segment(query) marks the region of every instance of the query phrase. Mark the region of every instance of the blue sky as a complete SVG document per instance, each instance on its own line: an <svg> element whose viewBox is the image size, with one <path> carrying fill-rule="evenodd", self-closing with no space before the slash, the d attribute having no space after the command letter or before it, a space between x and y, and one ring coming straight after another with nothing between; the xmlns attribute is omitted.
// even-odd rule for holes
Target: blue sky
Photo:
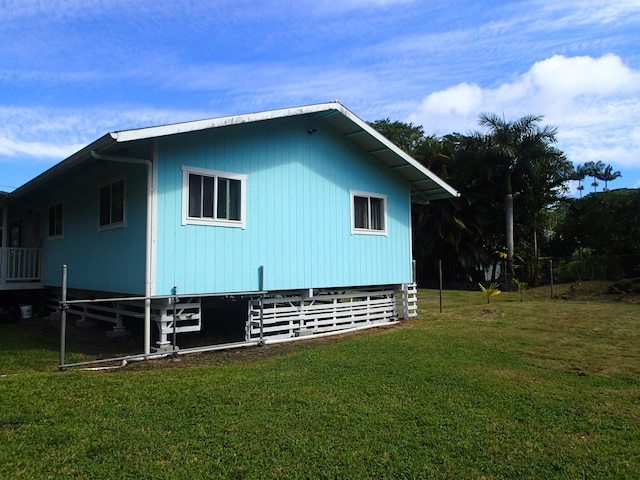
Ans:
<svg viewBox="0 0 640 480"><path fill-rule="evenodd" d="M477 121L480 112L494 112L512 120L526 114L544 115L544 123L559 127L559 146L574 163L601 160L623 174L609 188L640 186L640 0L481 0L314 0L251 1L247 0L0 0L0 190L10 191L109 131L338 100L364 120L388 118L422 125L427 134L466 133L479 129Z"/></svg>

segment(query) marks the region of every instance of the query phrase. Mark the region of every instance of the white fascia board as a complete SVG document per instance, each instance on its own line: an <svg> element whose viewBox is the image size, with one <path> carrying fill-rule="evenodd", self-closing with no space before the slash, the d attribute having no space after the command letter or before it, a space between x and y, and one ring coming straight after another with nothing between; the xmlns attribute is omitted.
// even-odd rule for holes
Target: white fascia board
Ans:
<svg viewBox="0 0 640 480"><path fill-rule="evenodd" d="M125 142L144 139L154 138L171 135L198 131L207 129L261 121L327 111L332 110L347 111L338 101L318 104L245 114L228 116L202 120L193 121L136 129L112 132L111 135L117 142Z"/></svg>

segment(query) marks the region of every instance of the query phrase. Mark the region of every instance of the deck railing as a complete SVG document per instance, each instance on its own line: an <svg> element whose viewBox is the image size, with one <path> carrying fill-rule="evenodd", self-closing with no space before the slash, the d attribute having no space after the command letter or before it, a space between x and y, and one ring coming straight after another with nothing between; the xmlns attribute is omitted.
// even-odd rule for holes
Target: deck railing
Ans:
<svg viewBox="0 0 640 480"><path fill-rule="evenodd" d="M5 283L37 282L41 280L41 248L17 248L9 247L0 249L0 282Z"/></svg>

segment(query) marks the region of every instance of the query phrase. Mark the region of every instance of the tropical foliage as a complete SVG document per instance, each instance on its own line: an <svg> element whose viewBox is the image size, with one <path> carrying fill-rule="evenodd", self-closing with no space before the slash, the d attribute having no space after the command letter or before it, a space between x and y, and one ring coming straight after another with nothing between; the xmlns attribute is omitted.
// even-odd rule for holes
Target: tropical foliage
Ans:
<svg viewBox="0 0 640 480"><path fill-rule="evenodd" d="M481 114L479 123L488 131L468 134L453 133L441 137L425 136L422 127L388 120L373 122L373 126L460 192L461 197L413 207L414 258L417 262L418 282L423 285L435 285L438 274L438 261L442 260L444 280L448 282L495 281L500 273L508 270L513 278L525 265L537 265L534 261L540 254L540 232L548 230L548 223L553 220L548 207L557 204L566 191L566 182L576 176L573 166L559 149L552 147L557 131L555 127L541 125L542 117L530 115L514 121L507 121L493 114ZM516 275L536 277L535 268Z"/></svg>
<svg viewBox="0 0 640 480"><path fill-rule="evenodd" d="M491 303L490 302L491 297L498 296L501 292L499 286L497 282L493 282L486 287L480 283L478 284L481 290L481 291L486 298L487 300L487 304Z"/></svg>
<svg viewBox="0 0 640 480"><path fill-rule="evenodd" d="M520 295L520 302L523 302L523 296L525 291L526 291L528 284L527 282L521 281L513 277L513 281L516 287L516 288Z"/></svg>
<svg viewBox="0 0 640 480"><path fill-rule="evenodd" d="M552 240L549 246L550 254L557 256L564 256L571 255L578 246L589 255L615 255L640 253L640 189L619 189L617 190L588 195L582 198L574 199L565 199L558 213L560 217L557 228L553 233Z"/></svg>

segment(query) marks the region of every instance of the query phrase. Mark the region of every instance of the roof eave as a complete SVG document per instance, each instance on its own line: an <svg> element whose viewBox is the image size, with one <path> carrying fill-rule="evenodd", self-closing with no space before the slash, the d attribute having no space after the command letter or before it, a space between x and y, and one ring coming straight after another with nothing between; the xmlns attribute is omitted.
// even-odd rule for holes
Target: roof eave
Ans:
<svg viewBox="0 0 640 480"><path fill-rule="evenodd" d="M425 167L383 135L343 106L337 102L336 103L339 107L340 112L348 118L364 131L375 138L408 165L416 169L439 187L441 191L435 194L427 194L428 200L459 197L460 193L447 183ZM412 188L423 197L427 190L421 190L412 184Z"/></svg>
<svg viewBox="0 0 640 480"><path fill-rule="evenodd" d="M17 198L36 189L50 179L70 169L84 161L91 156L91 150L101 150L110 146L116 143L114 135L110 133L101 137L64 160L56 164L47 170L10 193L10 198Z"/></svg>

